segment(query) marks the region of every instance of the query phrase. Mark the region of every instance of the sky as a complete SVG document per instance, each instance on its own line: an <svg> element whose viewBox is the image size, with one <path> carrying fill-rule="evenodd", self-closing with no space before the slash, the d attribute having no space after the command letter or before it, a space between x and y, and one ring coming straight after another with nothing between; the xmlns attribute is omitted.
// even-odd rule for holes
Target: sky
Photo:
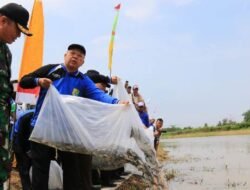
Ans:
<svg viewBox="0 0 250 190"><path fill-rule="evenodd" d="M139 84L139 92L143 95L149 110L150 118L163 118L165 127L173 126L182 127L190 126L195 127L202 126L206 123L210 125L215 125L224 118L239 122L243 120L242 113L250 109L250 24L250 0L245 0L119 0L43 0L43 4L45 20L44 60L44 65L51 63L63 63L63 56L69 44L76 43L84 45L87 50L85 63L80 70L85 73L88 69L95 69L108 76L108 47L115 14L114 8L118 3L122 4L116 32L112 74L120 77L123 81L128 80L131 85ZM17 79L24 41L23 36L10 46L13 55L12 70L12 79ZM10 2L16 2L23 5L31 12L34 0L0 0L0 6Z"/></svg>

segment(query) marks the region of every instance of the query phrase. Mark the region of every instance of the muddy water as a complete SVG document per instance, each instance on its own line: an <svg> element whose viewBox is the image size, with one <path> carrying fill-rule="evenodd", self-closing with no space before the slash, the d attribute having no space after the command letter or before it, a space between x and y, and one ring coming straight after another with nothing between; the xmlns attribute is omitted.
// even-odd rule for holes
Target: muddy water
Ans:
<svg viewBox="0 0 250 190"><path fill-rule="evenodd" d="M250 190L250 135L246 136L232 136L196 138L174 139L162 141L165 149L168 151L171 158L165 165L168 175L173 173L176 177L169 181L169 190Z"/></svg>

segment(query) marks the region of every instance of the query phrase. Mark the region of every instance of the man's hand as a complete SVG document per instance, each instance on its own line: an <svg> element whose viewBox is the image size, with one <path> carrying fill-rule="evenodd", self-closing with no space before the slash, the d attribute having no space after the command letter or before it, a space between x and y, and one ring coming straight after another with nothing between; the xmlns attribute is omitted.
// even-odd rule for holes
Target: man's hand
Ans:
<svg viewBox="0 0 250 190"><path fill-rule="evenodd" d="M129 103L129 101L121 100L117 103L119 104L121 104L128 105Z"/></svg>
<svg viewBox="0 0 250 190"><path fill-rule="evenodd" d="M39 78L38 81L38 85L44 88L49 88L52 82L50 79L46 78Z"/></svg>
<svg viewBox="0 0 250 190"><path fill-rule="evenodd" d="M157 129L154 133L154 137L155 135L156 137L160 135L158 134L160 134L158 130Z"/></svg>
<svg viewBox="0 0 250 190"><path fill-rule="evenodd" d="M112 76L111 79L111 83L113 84L117 84L118 83L119 77L115 76Z"/></svg>

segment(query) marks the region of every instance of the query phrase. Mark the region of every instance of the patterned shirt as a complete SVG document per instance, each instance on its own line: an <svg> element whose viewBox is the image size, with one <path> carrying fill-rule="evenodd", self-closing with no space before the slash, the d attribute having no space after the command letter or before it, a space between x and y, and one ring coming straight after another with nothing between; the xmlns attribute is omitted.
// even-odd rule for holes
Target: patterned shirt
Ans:
<svg viewBox="0 0 250 190"><path fill-rule="evenodd" d="M8 47L5 43L0 42L0 190L2 184L8 177L10 170L10 164L9 143L9 137L10 125L9 127L10 111L11 106L10 104L10 100L13 89L11 82L10 84L11 72L11 64L12 56L10 51Z"/></svg>

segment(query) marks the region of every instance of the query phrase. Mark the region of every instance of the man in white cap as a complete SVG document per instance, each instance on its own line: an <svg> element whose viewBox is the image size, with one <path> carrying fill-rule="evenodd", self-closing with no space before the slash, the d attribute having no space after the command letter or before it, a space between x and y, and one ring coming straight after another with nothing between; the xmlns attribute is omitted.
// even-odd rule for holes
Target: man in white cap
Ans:
<svg viewBox="0 0 250 190"><path fill-rule="evenodd" d="M19 84L23 88L29 89L40 86L40 91L34 114L31 123L31 128L35 127L41 109L49 86L52 85L57 89L60 94L83 97L111 104L128 104L128 101L122 101L115 98L111 97L101 90L97 88L91 79L86 75L79 71L79 68L84 65L86 53L85 47L79 44L72 44L69 45L65 54L63 63L52 64L46 65L22 77ZM64 151L58 151L62 163L63 175L63 190L91 190L92 186L91 175L92 157L89 155ZM35 142L31 142L32 168L32 190L48 190L49 170L50 162L55 156L55 149L46 145L40 144Z"/></svg>
<svg viewBox="0 0 250 190"><path fill-rule="evenodd" d="M145 106L144 102L138 102L137 106L137 110L141 119L141 120L145 126L146 127L148 128L150 125L149 121L149 117L146 111L145 110Z"/></svg>
<svg viewBox="0 0 250 190"><path fill-rule="evenodd" d="M145 112L146 110L145 102L143 98L139 92L139 88L138 85L134 85L133 87L132 100L136 108L138 109L138 104L139 102L143 102L144 104Z"/></svg>

